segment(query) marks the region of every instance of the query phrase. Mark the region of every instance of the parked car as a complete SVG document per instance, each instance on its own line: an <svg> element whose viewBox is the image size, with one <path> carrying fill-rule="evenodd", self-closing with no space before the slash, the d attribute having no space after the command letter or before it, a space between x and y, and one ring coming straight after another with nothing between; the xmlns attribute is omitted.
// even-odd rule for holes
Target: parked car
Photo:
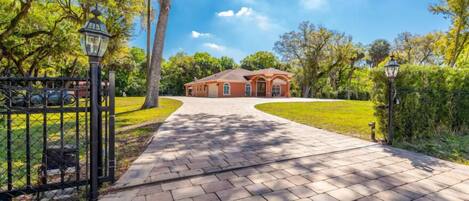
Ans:
<svg viewBox="0 0 469 201"><path fill-rule="evenodd" d="M76 99L75 94L71 94L66 91L56 90L52 90L47 92L47 105L50 106L59 106L62 104L62 100L64 105L69 105L75 103ZM17 107L27 107L28 103L27 96L23 94L18 94L12 97L12 106ZM31 96L30 105L35 106L39 106L44 104L44 95L42 94L32 94Z"/></svg>

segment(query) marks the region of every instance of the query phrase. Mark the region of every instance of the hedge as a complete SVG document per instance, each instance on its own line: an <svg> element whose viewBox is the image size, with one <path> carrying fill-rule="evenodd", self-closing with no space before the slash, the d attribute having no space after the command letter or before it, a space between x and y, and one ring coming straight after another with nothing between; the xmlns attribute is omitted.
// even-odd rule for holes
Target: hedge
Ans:
<svg viewBox="0 0 469 201"><path fill-rule="evenodd" d="M393 119L395 136L395 140L399 140L410 141L434 136L440 134L456 133L457 134L467 133L469 128L469 69L460 69L444 67L414 66L402 66L396 79L395 84L399 104L394 106ZM382 107L388 104L388 80L385 76L383 68L373 70L371 76L374 84L372 92L372 100L375 104L375 115L382 133L387 133L387 129L388 111Z"/></svg>

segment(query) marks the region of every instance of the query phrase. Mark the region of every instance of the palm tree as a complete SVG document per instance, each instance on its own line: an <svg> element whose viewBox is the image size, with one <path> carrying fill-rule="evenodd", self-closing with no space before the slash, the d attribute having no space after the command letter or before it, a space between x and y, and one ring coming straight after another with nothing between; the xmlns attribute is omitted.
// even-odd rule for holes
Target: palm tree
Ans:
<svg viewBox="0 0 469 201"><path fill-rule="evenodd" d="M151 0L147 0L147 7L146 20L146 24L147 36L146 40L147 46L147 55L146 59L147 65L147 76L149 75L151 52L150 47L151 49L151 29L152 15Z"/></svg>
<svg viewBox="0 0 469 201"><path fill-rule="evenodd" d="M151 57L150 67L148 71L147 82L147 94L142 109L151 108L159 106L158 98L159 94L159 87L161 76L161 66L163 54L165 34L166 34L167 25L171 3L171 0L159 0L160 9L157 24Z"/></svg>

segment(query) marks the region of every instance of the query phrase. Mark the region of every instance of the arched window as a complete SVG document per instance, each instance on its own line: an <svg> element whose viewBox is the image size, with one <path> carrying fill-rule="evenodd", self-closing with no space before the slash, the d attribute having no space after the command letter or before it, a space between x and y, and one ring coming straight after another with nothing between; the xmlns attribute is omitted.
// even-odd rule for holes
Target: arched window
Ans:
<svg viewBox="0 0 469 201"><path fill-rule="evenodd" d="M247 97L251 96L251 84L249 83L248 82L245 86L245 96Z"/></svg>
<svg viewBox="0 0 469 201"><path fill-rule="evenodd" d="M228 83L224 83L223 88L223 93L226 97L226 95L230 95L230 85Z"/></svg>
<svg viewBox="0 0 469 201"><path fill-rule="evenodd" d="M272 96L277 97L281 95L281 89L280 85L273 85L272 90Z"/></svg>

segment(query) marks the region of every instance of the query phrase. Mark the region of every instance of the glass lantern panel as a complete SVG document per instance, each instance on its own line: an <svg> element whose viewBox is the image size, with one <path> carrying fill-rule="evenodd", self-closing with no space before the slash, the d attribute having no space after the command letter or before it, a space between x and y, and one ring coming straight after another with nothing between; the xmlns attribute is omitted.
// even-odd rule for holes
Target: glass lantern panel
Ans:
<svg viewBox="0 0 469 201"><path fill-rule="evenodd" d="M397 77L398 72L399 68L398 67L394 67L393 70L393 76L394 78Z"/></svg>
<svg viewBox="0 0 469 201"><path fill-rule="evenodd" d="M386 77L389 77L387 78L391 77L392 73L391 71L391 67L385 67L385 73Z"/></svg>
<svg viewBox="0 0 469 201"><path fill-rule="evenodd" d="M386 67L385 68L385 73L388 78L395 78L397 75L398 71L398 67L394 66L388 66Z"/></svg>
<svg viewBox="0 0 469 201"><path fill-rule="evenodd" d="M99 52L101 40L101 37L98 35L91 33L86 33L86 49L87 55L92 56L99 56L98 54Z"/></svg>
<svg viewBox="0 0 469 201"><path fill-rule="evenodd" d="M99 36L101 37L101 41L100 39L101 43L99 48L99 52L98 56L100 57L104 57L103 56L105 53L107 49L109 41L109 38L105 36Z"/></svg>

